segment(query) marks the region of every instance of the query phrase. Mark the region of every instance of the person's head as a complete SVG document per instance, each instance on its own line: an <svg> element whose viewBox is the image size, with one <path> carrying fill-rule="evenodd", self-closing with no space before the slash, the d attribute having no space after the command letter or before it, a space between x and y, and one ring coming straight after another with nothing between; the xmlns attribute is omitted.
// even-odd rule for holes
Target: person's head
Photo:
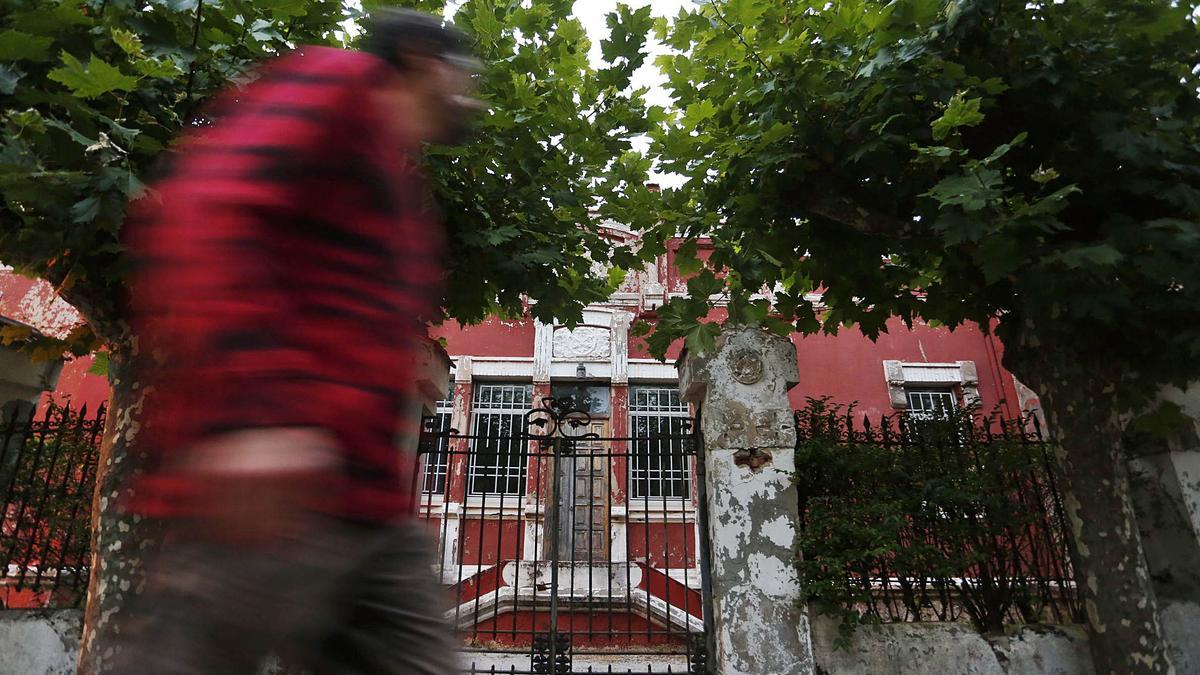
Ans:
<svg viewBox="0 0 1200 675"><path fill-rule="evenodd" d="M395 106L397 113L396 120L410 133L415 133L421 142L452 143L461 137L470 114L481 105L471 97L471 76L480 65L469 53L467 36L433 16L411 10L383 9L372 12L364 50L388 61L395 69L396 75L380 94L387 105Z"/></svg>

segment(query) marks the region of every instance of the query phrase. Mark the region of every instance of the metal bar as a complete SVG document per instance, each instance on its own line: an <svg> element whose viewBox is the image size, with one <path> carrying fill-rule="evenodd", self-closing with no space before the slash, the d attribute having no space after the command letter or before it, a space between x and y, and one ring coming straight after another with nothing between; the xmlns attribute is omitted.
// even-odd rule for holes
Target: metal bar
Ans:
<svg viewBox="0 0 1200 675"><path fill-rule="evenodd" d="M59 434L59 454L61 455L62 445L66 441L69 453L64 460L58 489L53 491L54 473L54 464L47 470L45 484L44 501L51 501L51 491L58 492L54 501L59 504L65 504L71 471L71 461L80 448L86 416L86 405L80 411L73 425L66 424L69 420L64 419ZM49 566L49 559L52 555L55 544L55 532L62 520L62 507L52 509L45 522L45 550L42 554L34 581L34 588L40 588L43 577ZM59 574L56 573L54 587L56 588ZM35 522L41 523L42 517L35 517ZM66 439L61 435L66 433ZM63 427L67 427L64 433Z"/></svg>
<svg viewBox="0 0 1200 675"><path fill-rule="evenodd" d="M21 496L20 503L15 520L9 554L6 558L12 560L17 552L17 548L21 545L20 534L36 480L36 475L45 447L46 437L51 427L52 411L49 407L45 414L44 422L31 458L28 475L23 484L27 491ZM18 564L18 582L16 586L18 590L23 588L27 574L28 554L24 564ZM12 491L10 488L10 497L5 503L11 502Z"/></svg>
<svg viewBox="0 0 1200 675"><path fill-rule="evenodd" d="M697 544L697 555L700 568L703 607L702 611L707 654L716 655L714 614L710 560L711 543L708 525L709 519L706 479L706 456L701 427L701 414L698 412L693 423L693 434L696 452L698 499L699 540ZM715 658L705 660L705 672L711 674Z"/></svg>
<svg viewBox="0 0 1200 675"><path fill-rule="evenodd" d="M552 669L556 669L555 665L557 661L558 605L559 572L558 571L560 534L560 509L559 500L556 494L547 505L552 539L550 549L551 584L550 603L550 625L548 646L549 664ZM563 438L557 435L552 441L555 460L555 475L559 473L558 461L561 459Z"/></svg>

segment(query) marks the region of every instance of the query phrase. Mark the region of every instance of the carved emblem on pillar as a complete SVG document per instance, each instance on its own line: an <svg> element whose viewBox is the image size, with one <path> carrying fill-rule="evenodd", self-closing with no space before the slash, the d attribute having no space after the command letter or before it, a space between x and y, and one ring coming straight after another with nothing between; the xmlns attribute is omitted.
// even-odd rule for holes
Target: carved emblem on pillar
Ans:
<svg viewBox="0 0 1200 675"><path fill-rule="evenodd" d="M740 350L731 356L730 370L735 380L746 385L751 385L761 380L763 373L763 364L759 355L750 350Z"/></svg>

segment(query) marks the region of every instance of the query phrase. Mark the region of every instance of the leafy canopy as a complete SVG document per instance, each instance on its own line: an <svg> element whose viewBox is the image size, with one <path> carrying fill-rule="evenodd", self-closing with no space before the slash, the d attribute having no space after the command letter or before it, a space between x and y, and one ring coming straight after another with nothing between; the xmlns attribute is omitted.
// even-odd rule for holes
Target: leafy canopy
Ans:
<svg viewBox="0 0 1200 675"><path fill-rule="evenodd" d="M0 196L0 259L24 273L49 279L90 322L64 345L79 353L128 339L120 321L126 260L119 235L127 201L140 195L156 161L214 92L243 80L258 61L302 44L347 45L344 22L358 20L363 12L340 1L260 0L2 0L6 10L0 14ZM614 244L593 226L592 214L636 225L653 212L643 186L648 164L630 149L629 139L662 118L662 111L646 111L640 92L629 88L630 75L646 58L641 48L650 26L649 11L620 7L608 19L612 35L602 46L607 65L597 70L587 60L589 41L566 0L513 3L473 0L460 5L452 20L471 35L487 67L479 78L480 95L490 106L477 138L461 147L430 149L431 174L449 229L451 255L446 303L447 315L470 322L492 313L521 313L527 296L536 299L535 316L571 321L588 302L607 297L620 274L599 274L599 264L609 262ZM406 2L440 14L444 2ZM618 259L631 259L629 251L617 251Z"/></svg>
<svg viewBox="0 0 1200 675"><path fill-rule="evenodd" d="M663 229L712 240L712 260L688 283L693 297L720 290L729 293L731 320L808 333L855 324L874 338L890 316L955 325L972 319L986 327L997 315L1010 355L1019 354L1017 334L1035 335L1040 345L1070 350L1088 364L1132 364L1114 375L1135 398L1161 382L1185 382L1200 375L1200 224L1199 83L1194 71L1200 42L1187 2L1109 0L1025 3L994 0L845 0L781 3L768 0L720 0L657 24L657 35L676 51L658 59L680 111L655 137L653 153L663 169L685 175L686 185L668 193ZM686 335L692 347L703 349L716 331L703 325L708 306L678 298L665 307L650 346L661 353L672 339ZM825 312L819 316L807 294L821 290Z"/></svg>

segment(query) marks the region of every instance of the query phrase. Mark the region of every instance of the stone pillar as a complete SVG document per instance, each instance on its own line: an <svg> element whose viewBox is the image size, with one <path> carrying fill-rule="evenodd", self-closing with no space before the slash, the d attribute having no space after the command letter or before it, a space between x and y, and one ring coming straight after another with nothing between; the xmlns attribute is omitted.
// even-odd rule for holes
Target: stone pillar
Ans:
<svg viewBox="0 0 1200 675"><path fill-rule="evenodd" d="M411 354L410 369L413 379L413 386L410 392L409 409L405 411L400 441L402 447L414 455L418 443L422 417L436 413L436 401L446 398L448 391L448 384L450 379L451 361L445 349L436 341L427 338L420 341L417 349Z"/></svg>
<svg viewBox="0 0 1200 675"><path fill-rule="evenodd" d="M447 488L445 493L442 516L444 520L441 539L441 570L443 584L455 584L458 580L460 529L466 495L466 486L468 467L469 440L463 437L471 434L471 408L473 397L473 363L470 356L461 356L457 359L454 377L453 407L449 426L458 432L458 437L449 439L448 448L450 455L447 468Z"/></svg>
<svg viewBox="0 0 1200 675"><path fill-rule="evenodd" d="M533 380L535 385L549 383L551 366L553 359L553 347L554 325L535 320ZM534 408L540 404L540 399L534 398Z"/></svg>
<svg viewBox="0 0 1200 675"><path fill-rule="evenodd" d="M1172 662L1179 673L1200 672L1200 642L1196 632L1200 622L1200 385L1194 385L1186 391L1167 389L1159 399L1179 406L1190 419L1178 425L1167 435L1131 435L1129 467L1133 497L1144 550L1158 603L1163 633Z"/></svg>
<svg viewBox="0 0 1200 675"><path fill-rule="evenodd" d="M758 328L738 327L723 330L712 353L686 354L678 362L683 398L697 407L703 439L713 614L715 672L721 675L749 675L753 674L806 675L815 671L808 619L795 562L797 554L798 497L793 483L795 427L786 392L797 383L798 369L794 344Z"/></svg>

